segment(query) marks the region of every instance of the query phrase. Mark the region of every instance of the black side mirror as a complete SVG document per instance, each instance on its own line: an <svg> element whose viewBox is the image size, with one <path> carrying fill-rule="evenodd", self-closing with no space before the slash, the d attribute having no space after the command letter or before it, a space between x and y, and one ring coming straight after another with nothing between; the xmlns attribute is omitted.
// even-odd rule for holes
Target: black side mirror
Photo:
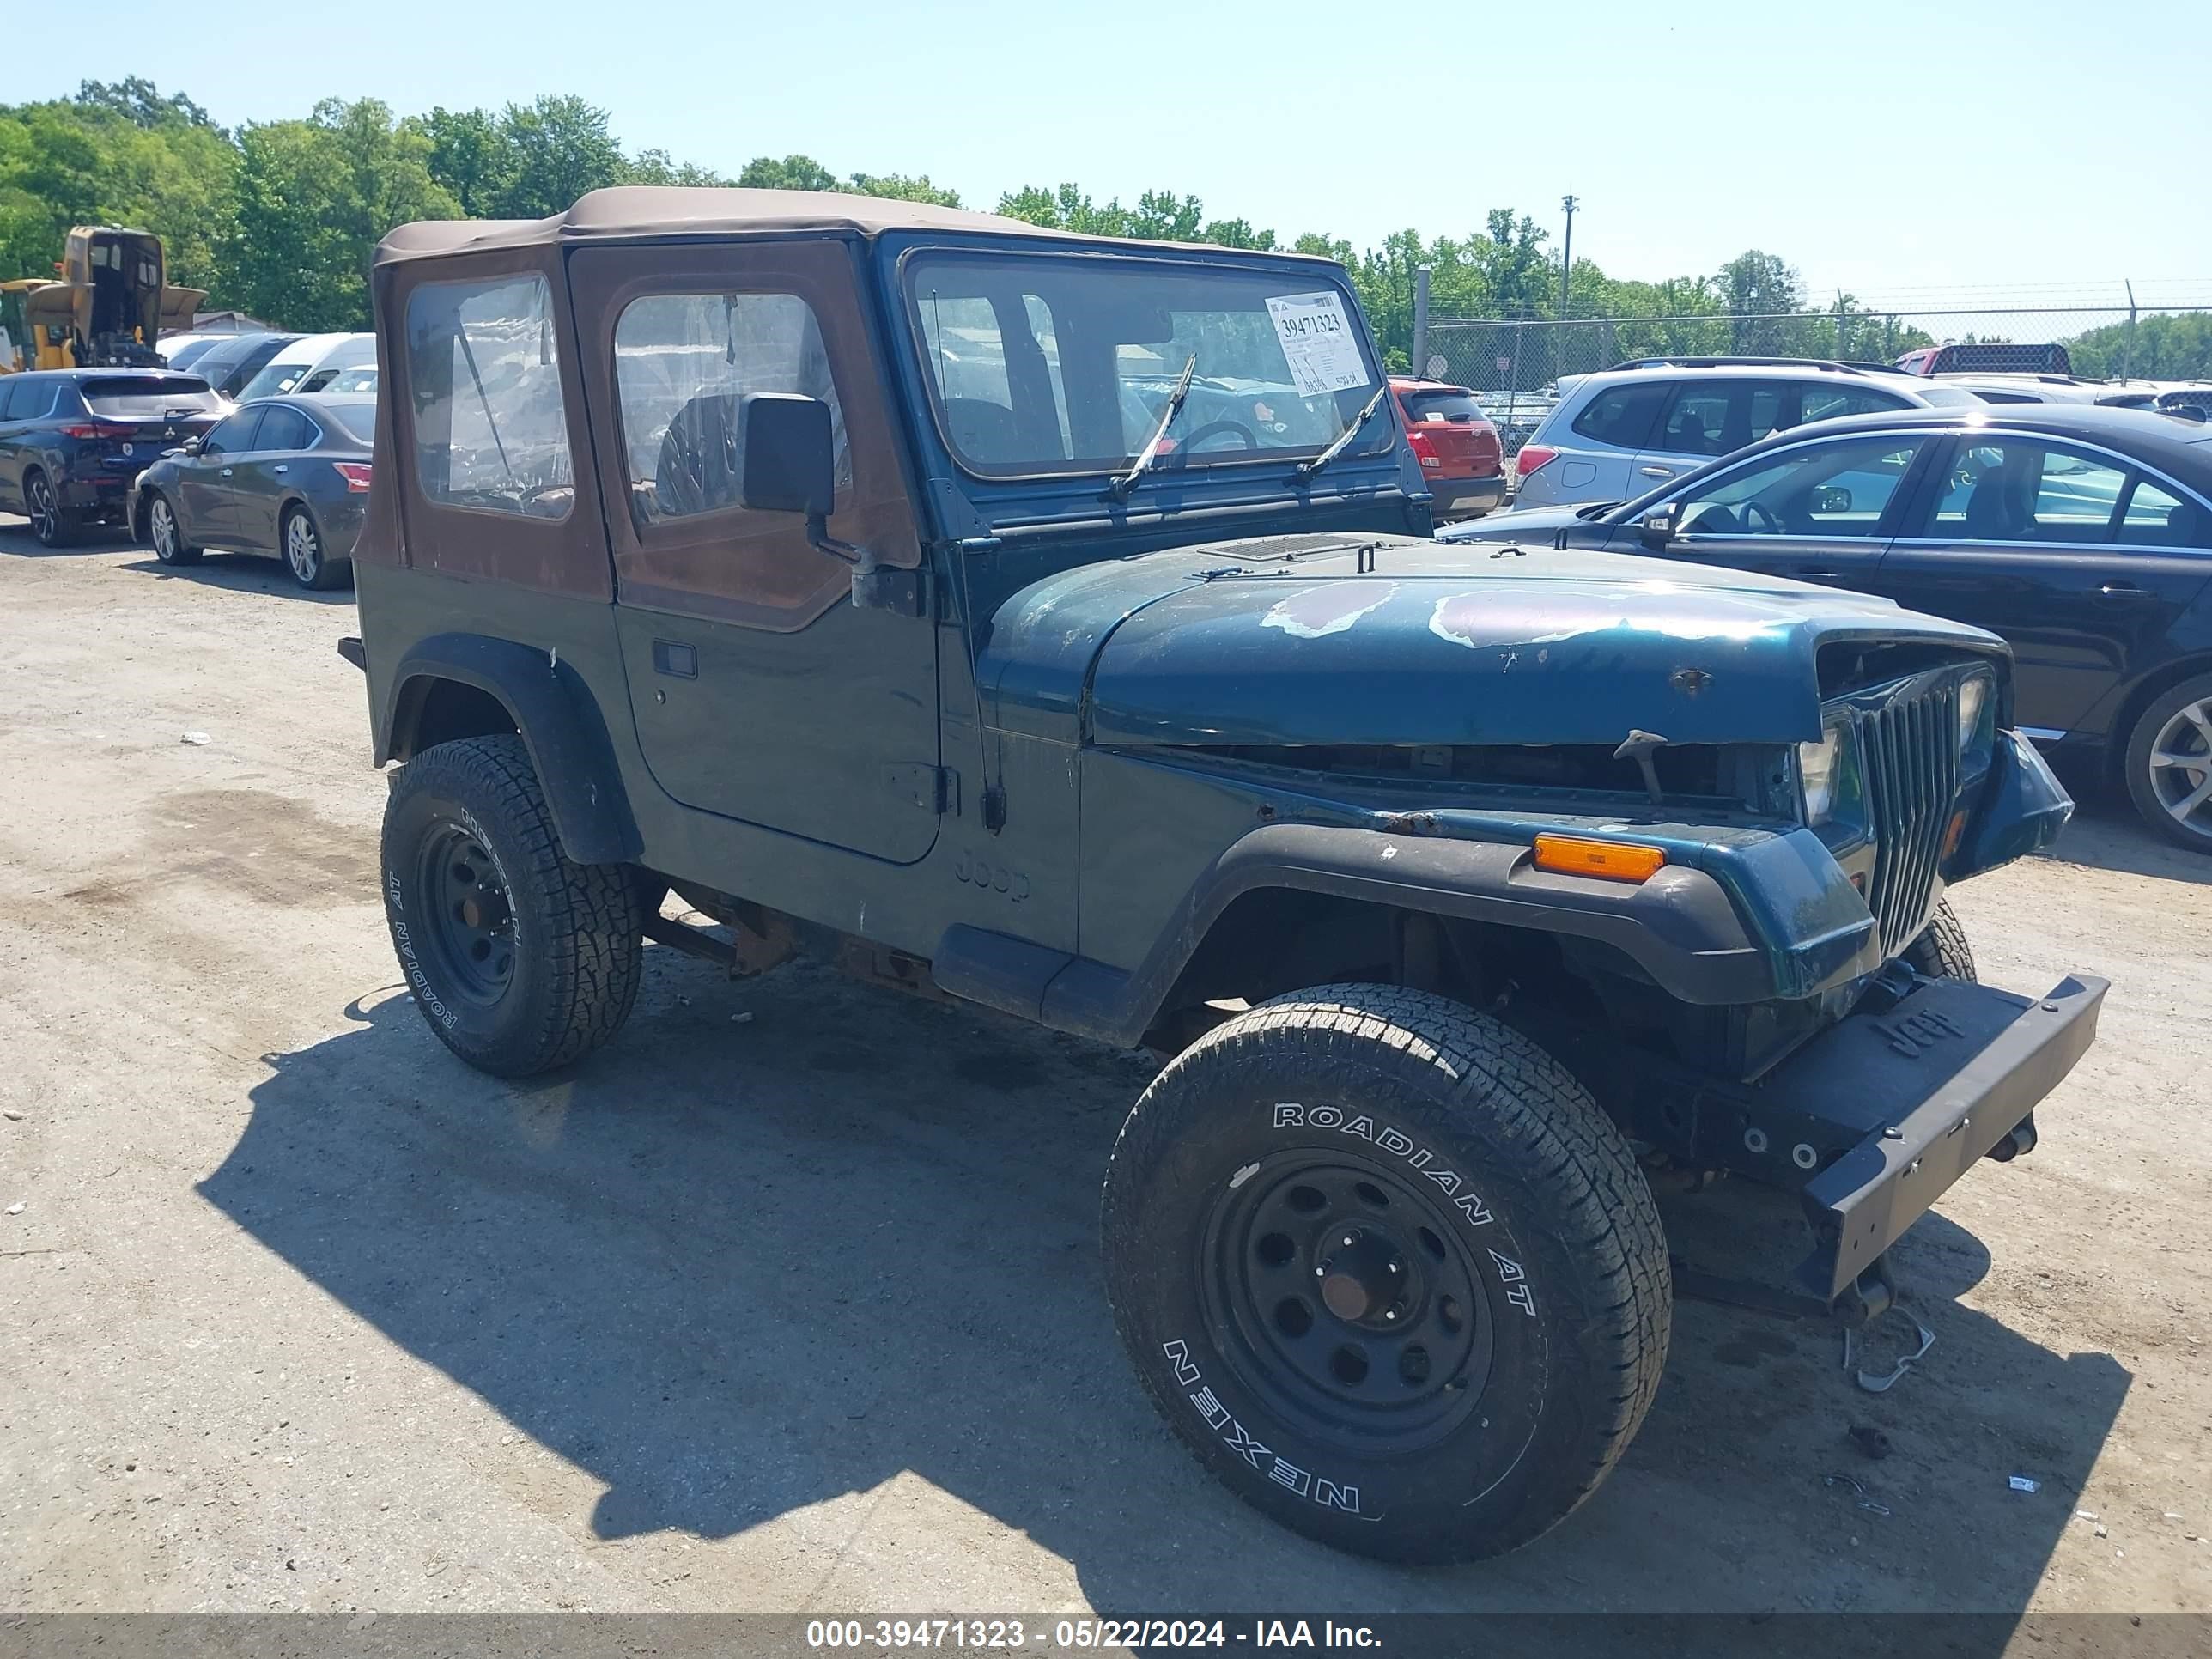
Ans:
<svg viewBox="0 0 2212 1659"><path fill-rule="evenodd" d="M835 457L831 416L827 404L819 399L790 393L750 393L738 399L738 445L742 459L741 503L750 510L800 513L807 516L811 529L831 513L835 497Z"/></svg>
<svg viewBox="0 0 2212 1659"><path fill-rule="evenodd" d="M1850 492L1846 487L1832 485L1821 487L1814 492L1813 509L1816 514L1832 516L1848 514L1852 510L1854 500Z"/></svg>
<svg viewBox="0 0 2212 1659"><path fill-rule="evenodd" d="M1677 533L1679 520L1677 507L1671 504L1655 508L1643 516L1638 522L1638 536L1644 544L1655 550L1663 549L1672 542Z"/></svg>

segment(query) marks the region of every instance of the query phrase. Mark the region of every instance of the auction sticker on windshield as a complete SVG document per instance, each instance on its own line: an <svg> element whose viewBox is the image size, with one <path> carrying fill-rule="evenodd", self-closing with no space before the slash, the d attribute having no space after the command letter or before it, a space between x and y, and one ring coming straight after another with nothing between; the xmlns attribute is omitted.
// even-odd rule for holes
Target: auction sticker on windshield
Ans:
<svg viewBox="0 0 2212 1659"><path fill-rule="evenodd" d="M1325 394L1367 385L1369 376L1357 337L1335 291L1327 291L1267 298L1267 307L1297 390L1306 396Z"/></svg>

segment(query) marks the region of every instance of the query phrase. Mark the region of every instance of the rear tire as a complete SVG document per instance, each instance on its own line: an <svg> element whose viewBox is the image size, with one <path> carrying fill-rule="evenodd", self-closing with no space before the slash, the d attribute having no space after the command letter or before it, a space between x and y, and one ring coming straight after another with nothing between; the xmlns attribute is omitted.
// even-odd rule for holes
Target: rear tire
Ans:
<svg viewBox="0 0 2212 1659"><path fill-rule="evenodd" d="M382 835L383 892L394 946L418 1007L442 1042L469 1064L500 1077L521 1078L572 1062L612 1038L634 1004L643 968L639 886L629 865L578 866L565 857L522 738L512 733L440 744L416 755L393 778Z"/></svg>
<svg viewBox="0 0 2212 1659"><path fill-rule="evenodd" d="M280 522L280 555L294 580L305 590L328 591L349 584L351 577L350 561L330 558L318 525L307 508L296 505L286 509Z"/></svg>
<svg viewBox="0 0 2212 1659"><path fill-rule="evenodd" d="M1928 977L1978 983L1974 957L1965 928L1946 900L1941 900L1927 929L1903 952L1903 960L1916 971Z"/></svg>
<svg viewBox="0 0 2212 1659"><path fill-rule="evenodd" d="M56 488L42 470L33 468L25 476L24 490L27 511L35 538L43 548L58 549L73 544L78 538L82 520L77 513L62 505Z"/></svg>
<svg viewBox="0 0 2212 1659"><path fill-rule="evenodd" d="M2201 675L2172 688L2147 708L2131 732L2124 760L2130 796L2145 821L2171 841L2200 853L2212 853L2212 675Z"/></svg>
<svg viewBox="0 0 2212 1659"><path fill-rule="evenodd" d="M149 538L158 562L167 566L180 566L198 562L202 550L185 544L180 523L167 498L157 492L153 495L148 507Z"/></svg>
<svg viewBox="0 0 2212 1659"><path fill-rule="evenodd" d="M1663 1369L1672 1314L1668 1255L1650 1191L1623 1136L1558 1061L1498 1021L1433 994L1379 985L1338 985L1296 993L1230 1019L1175 1060L1139 1100L1112 1154L1102 1206L1105 1275L1118 1326L1146 1391L1200 1461L1242 1498L1295 1530L1354 1553L1402 1561L1469 1560L1516 1549L1560 1521L1599 1486L1643 1421Z"/></svg>

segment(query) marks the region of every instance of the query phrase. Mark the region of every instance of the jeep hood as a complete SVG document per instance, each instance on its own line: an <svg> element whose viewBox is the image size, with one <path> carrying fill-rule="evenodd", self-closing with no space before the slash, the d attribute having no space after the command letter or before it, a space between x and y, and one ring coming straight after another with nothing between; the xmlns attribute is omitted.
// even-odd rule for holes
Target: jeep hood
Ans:
<svg viewBox="0 0 2212 1659"><path fill-rule="evenodd" d="M978 665L988 722L1003 730L1110 746L1399 745L1617 744L1634 727L1681 743L1786 743L1820 736L1818 651L1834 642L1912 640L1953 645L1965 653L2002 653L2002 643L1982 630L1905 611L1890 601L1753 574L1602 552L1330 534L1206 544L1078 567L1030 586L1000 605Z"/></svg>

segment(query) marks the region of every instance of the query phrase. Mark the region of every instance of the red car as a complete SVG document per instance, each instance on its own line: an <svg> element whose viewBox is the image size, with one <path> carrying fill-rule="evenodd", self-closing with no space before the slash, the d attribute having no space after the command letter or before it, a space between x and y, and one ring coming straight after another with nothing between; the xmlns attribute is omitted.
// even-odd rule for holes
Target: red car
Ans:
<svg viewBox="0 0 2212 1659"><path fill-rule="evenodd" d="M1497 428L1483 413L1471 390L1450 384L1392 376L1390 386L1428 488L1434 496L1433 514L1438 521L1476 516L1500 506L1505 495L1502 445Z"/></svg>

